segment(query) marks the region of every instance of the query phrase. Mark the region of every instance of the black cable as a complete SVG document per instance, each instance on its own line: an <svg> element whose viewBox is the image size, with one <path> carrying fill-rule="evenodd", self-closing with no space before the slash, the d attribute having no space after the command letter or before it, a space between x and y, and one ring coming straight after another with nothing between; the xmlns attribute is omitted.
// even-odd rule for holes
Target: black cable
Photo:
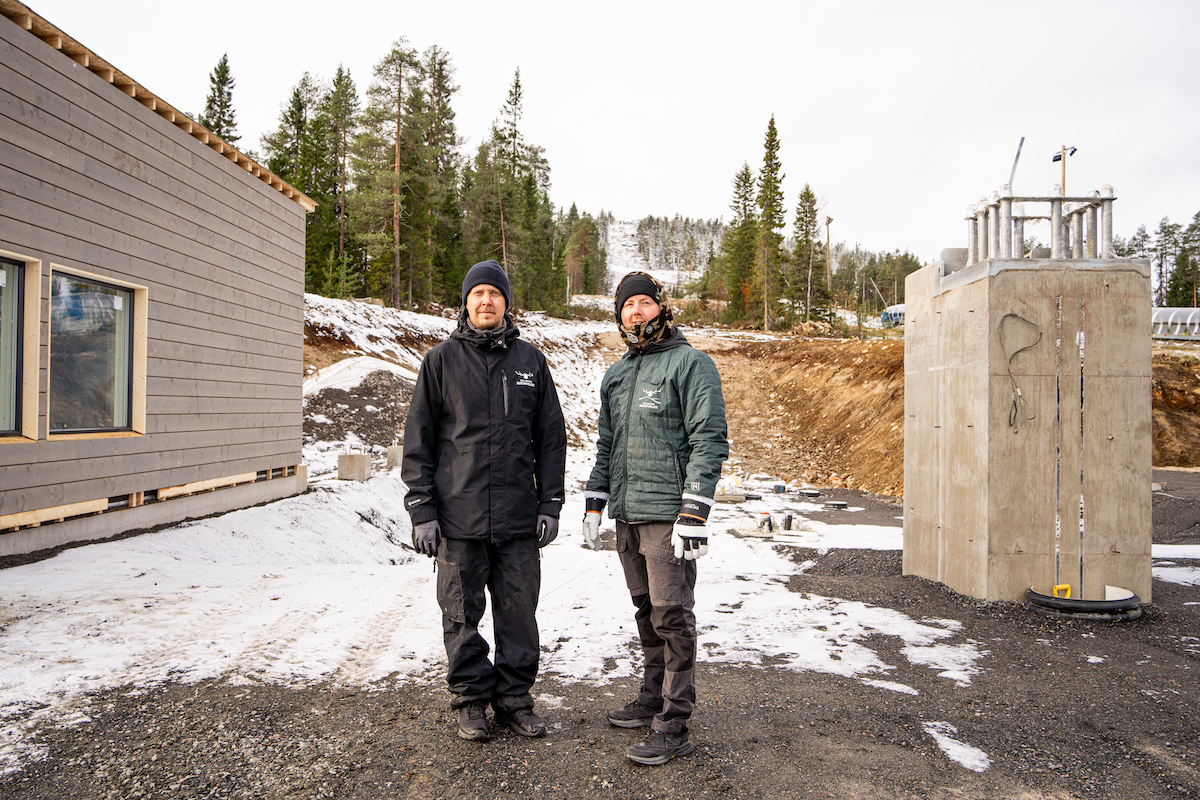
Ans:
<svg viewBox="0 0 1200 800"><path fill-rule="evenodd" d="M1007 354L1007 348L1004 342L1004 322L1011 317L1032 327L1037 331L1037 339L1032 343L1013 352L1007 359L1007 369L1012 391L1012 402L1010 407L1008 423L1010 427L1015 427L1022 417L1021 410L1025 411L1024 421L1032 421L1036 415L1025 400L1012 372L1012 361L1018 354L1035 346L1040 342L1042 335L1040 327L1015 313L1010 312L1003 317L999 324L999 336L1002 349Z"/></svg>

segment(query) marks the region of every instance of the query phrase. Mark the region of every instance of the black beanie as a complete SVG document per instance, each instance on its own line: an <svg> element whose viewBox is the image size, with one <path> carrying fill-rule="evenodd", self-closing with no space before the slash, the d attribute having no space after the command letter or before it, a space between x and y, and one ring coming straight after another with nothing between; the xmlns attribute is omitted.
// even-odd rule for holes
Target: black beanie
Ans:
<svg viewBox="0 0 1200 800"><path fill-rule="evenodd" d="M473 288L482 284L491 285L498 289L504 297L506 306L505 310L506 314L511 307L510 290L508 278L502 267L494 260L488 260L474 264L468 272L462 284L462 303L464 307L468 295Z"/></svg>
<svg viewBox="0 0 1200 800"><path fill-rule="evenodd" d="M640 272L633 272L622 278L617 288L614 301L614 307L617 323L621 323L621 310L627 300L635 295L646 295L661 306L662 302L660 295L660 285L647 274Z"/></svg>

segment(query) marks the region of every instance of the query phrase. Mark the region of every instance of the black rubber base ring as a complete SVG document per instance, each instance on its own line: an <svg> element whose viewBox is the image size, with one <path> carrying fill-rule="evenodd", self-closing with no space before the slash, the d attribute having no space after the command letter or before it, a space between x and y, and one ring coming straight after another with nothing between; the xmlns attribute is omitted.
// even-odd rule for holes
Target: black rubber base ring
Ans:
<svg viewBox="0 0 1200 800"><path fill-rule="evenodd" d="M1135 594L1126 599L1108 601L1071 599L1049 596L1036 592L1031 588L1025 591L1025 598L1032 606L1062 612L1082 614L1098 614L1124 612L1140 608L1141 604L1140 598Z"/></svg>
<svg viewBox="0 0 1200 800"><path fill-rule="evenodd" d="M1142 611L1140 607L1121 612L1109 613L1068 612L1043 607L1027 602L1027 607L1034 612L1045 616L1063 619L1070 619L1084 621L1107 622L1131 621L1142 617Z"/></svg>

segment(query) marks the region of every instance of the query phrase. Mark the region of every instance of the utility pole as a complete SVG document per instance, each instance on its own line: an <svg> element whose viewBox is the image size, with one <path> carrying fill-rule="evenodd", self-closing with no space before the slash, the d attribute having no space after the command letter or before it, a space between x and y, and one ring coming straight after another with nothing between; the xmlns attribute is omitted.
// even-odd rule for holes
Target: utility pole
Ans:
<svg viewBox="0 0 1200 800"><path fill-rule="evenodd" d="M1066 186L1066 163L1068 156L1074 155L1077 151L1077 147L1070 147L1063 145L1058 153L1053 156L1052 162L1056 161L1061 162L1061 185L1062 193L1064 197L1068 196Z"/></svg>
<svg viewBox="0 0 1200 800"><path fill-rule="evenodd" d="M832 273L830 241L830 225L833 219L828 215L825 222L827 231L827 288L830 293L831 299L833 303Z"/></svg>

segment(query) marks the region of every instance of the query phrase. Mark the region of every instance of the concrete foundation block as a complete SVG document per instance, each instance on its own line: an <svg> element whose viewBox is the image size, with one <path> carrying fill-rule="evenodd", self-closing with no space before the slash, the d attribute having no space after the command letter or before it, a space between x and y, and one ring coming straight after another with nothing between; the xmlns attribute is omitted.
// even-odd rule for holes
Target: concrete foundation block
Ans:
<svg viewBox="0 0 1200 800"><path fill-rule="evenodd" d="M371 477L371 458L369 454L341 454L338 458L338 480L365 481Z"/></svg>
<svg viewBox="0 0 1200 800"><path fill-rule="evenodd" d="M1107 584L1131 590L1150 603L1151 496L1151 319L1149 263L1131 259L1017 260L989 259L952 272L939 262L911 274L906 281L905 436L905 573L938 581L959 592L988 600L1022 601L1028 587L1048 595L1056 584L1072 584L1074 599L1104 599Z"/></svg>
<svg viewBox="0 0 1200 800"><path fill-rule="evenodd" d="M392 445L387 448L386 464L389 468L401 466L403 453L403 445Z"/></svg>

